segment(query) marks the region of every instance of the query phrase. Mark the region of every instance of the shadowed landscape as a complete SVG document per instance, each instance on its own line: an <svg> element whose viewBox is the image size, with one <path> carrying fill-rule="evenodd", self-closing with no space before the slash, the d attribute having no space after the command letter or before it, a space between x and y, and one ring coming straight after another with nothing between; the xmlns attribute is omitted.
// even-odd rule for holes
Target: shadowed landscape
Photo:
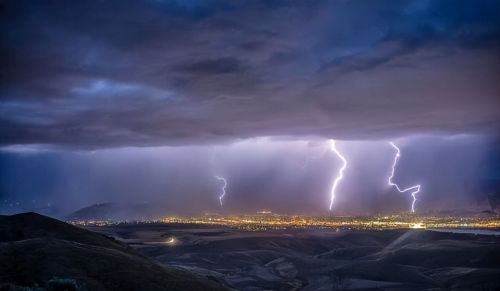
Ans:
<svg viewBox="0 0 500 291"><path fill-rule="evenodd" d="M500 286L500 237L469 234L444 233L422 230L396 230L374 231L350 230L282 230L259 232L245 232L223 228L165 225L124 225L111 227L99 227L94 230L106 233L124 241L147 256L165 264L172 265L214 278L237 290L497 290ZM163 243L173 236L178 243L169 246Z"/></svg>
<svg viewBox="0 0 500 291"><path fill-rule="evenodd" d="M386 230L382 231L297 229L256 232L237 230L225 227L150 223L136 223L88 227L84 229L33 213L0 217L0 260L7 263L0 266L0 277L4 290L8 283L18 286L46 286L52 278L64 278L73 282L78 290L309 290L497 290L500 286L500 237L493 235L461 234L423 230Z"/></svg>
<svg viewBox="0 0 500 291"><path fill-rule="evenodd" d="M127 245L106 236L70 225L63 222L34 213L25 213L11 216L0 216L0 274L0 290L25 290L16 288L37 286L51 290L225 290L222 286L192 273L161 265L135 251ZM59 277L60 289L50 286L57 283Z"/></svg>

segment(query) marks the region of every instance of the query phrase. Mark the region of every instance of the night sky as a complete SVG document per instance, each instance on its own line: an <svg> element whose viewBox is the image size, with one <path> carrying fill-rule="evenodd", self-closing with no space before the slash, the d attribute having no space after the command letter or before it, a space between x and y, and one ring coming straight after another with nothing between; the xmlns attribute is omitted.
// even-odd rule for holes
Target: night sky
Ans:
<svg viewBox="0 0 500 291"><path fill-rule="evenodd" d="M333 214L366 214L408 211L412 198L387 186L394 150L387 144L391 139L400 146L402 153L394 179L403 186L423 185L416 206L417 212L450 210L479 211L491 208L487 198L500 190L500 1L479 1L352 1L188 1L1 1L0 162L0 213L35 210L60 216L90 204L104 202L139 205L149 213L240 213L266 209L284 213ZM341 163L329 147L328 139L334 139L349 163L337 194L333 211L328 212L329 192ZM223 175L229 180L223 208L217 198L222 184L213 175Z"/></svg>

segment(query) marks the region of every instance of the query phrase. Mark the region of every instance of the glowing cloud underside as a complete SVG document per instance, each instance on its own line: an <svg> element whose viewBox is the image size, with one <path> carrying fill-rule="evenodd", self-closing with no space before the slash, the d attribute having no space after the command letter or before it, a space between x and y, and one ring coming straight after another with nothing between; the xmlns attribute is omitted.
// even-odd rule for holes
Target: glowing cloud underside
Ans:
<svg viewBox="0 0 500 291"><path fill-rule="evenodd" d="M225 178L220 176L215 176L215 178L221 181L223 181L223 183L224 183L222 188L222 192L219 197L220 204L222 207L223 203L223 198L226 194L226 192L227 182Z"/></svg>
<svg viewBox="0 0 500 291"><path fill-rule="evenodd" d="M333 183L331 190L331 196L329 210L332 210L333 203L335 198L335 192L338 184L343 178L343 173L347 166L347 161L343 155L336 149L335 143L334 139L330 141L331 145L331 150L334 151L337 156L342 160L343 164L342 166L339 170L338 174Z"/></svg>
<svg viewBox="0 0 500 291"><path fill-rule="evenodd" d="M395 187L400 193L404 193L408 191L410 191L411 195L413 199L411 206L411 212L414 213L415 211L415 204L417 200L416 195L420 190L421 185L419 184L403 189L402 189L396 184L391 180L393 179L395 172L395 168L397 164L397 162L401 155L400 150L393 142L390 142L390 145L396 150L396 154L394 158L394 161L392 165L391 175L388 179L388 185L391 186Z"/></svg>

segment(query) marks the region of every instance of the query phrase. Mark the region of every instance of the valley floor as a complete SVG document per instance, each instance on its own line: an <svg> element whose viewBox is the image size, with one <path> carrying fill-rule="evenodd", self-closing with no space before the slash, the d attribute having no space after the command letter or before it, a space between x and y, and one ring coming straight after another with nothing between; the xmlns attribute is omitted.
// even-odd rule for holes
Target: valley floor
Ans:
<svg viewBox="0 0 500 291"><path fill-rule="evenodd" d="M339 231L310 229L249 232L222 227L168 224L123 224L112 226L90 227L88 229L106 234L126 243L147 256L167 265L195 272L237 290L496 290L500 289L500 236L439 232L427 230L390 230L378 231L344 230Z"/></svg>

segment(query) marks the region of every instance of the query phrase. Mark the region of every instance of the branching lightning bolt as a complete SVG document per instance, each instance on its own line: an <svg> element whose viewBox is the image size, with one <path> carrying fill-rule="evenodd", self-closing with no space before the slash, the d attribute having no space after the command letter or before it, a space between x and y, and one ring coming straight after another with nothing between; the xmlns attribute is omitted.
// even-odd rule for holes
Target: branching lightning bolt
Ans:
<svg viewBox="0 0 500 291"><path fill-rule="evenodd" d="M338 151L335 145L335 141L332 139L331 141L330 139L331 146L331 150L335 152L338 157L342 160L343 164L341 168L339 170L338 174L333 183L331 190L331 196L329 210L332 210L333 203L335 198L335 191L339 182L343 179L343 173L347 166L347 161L343 155Z"/></svg>
<svg viewBox="0 0 500 291"><path fill-rule="evenodd" d="M396 154L394 158L394 161L392 165L391 175L388 179L388 185L391 186L395 187L400 193L404 193L408 191L411 191L411 195L413 199L411 207L411 211L412 213L416 212L414 207L417 200L416 195L420 190L421 185L419 184L403 189L400 188L397 184L393 183L392 179L393 179L395 172L395 168L399 159L401 155L400 150L393 142L390 142L390 145L396 150Z"/></svg>
<svg viewBox="0 0 500 291"><path fill-rule="evenodd" d="M222 207L223 203L223 199L226 194L227 180L223 177L219 176L215 176L215 178L221 181L223 181L222 192L219 197L220 204Z"/></svg>

